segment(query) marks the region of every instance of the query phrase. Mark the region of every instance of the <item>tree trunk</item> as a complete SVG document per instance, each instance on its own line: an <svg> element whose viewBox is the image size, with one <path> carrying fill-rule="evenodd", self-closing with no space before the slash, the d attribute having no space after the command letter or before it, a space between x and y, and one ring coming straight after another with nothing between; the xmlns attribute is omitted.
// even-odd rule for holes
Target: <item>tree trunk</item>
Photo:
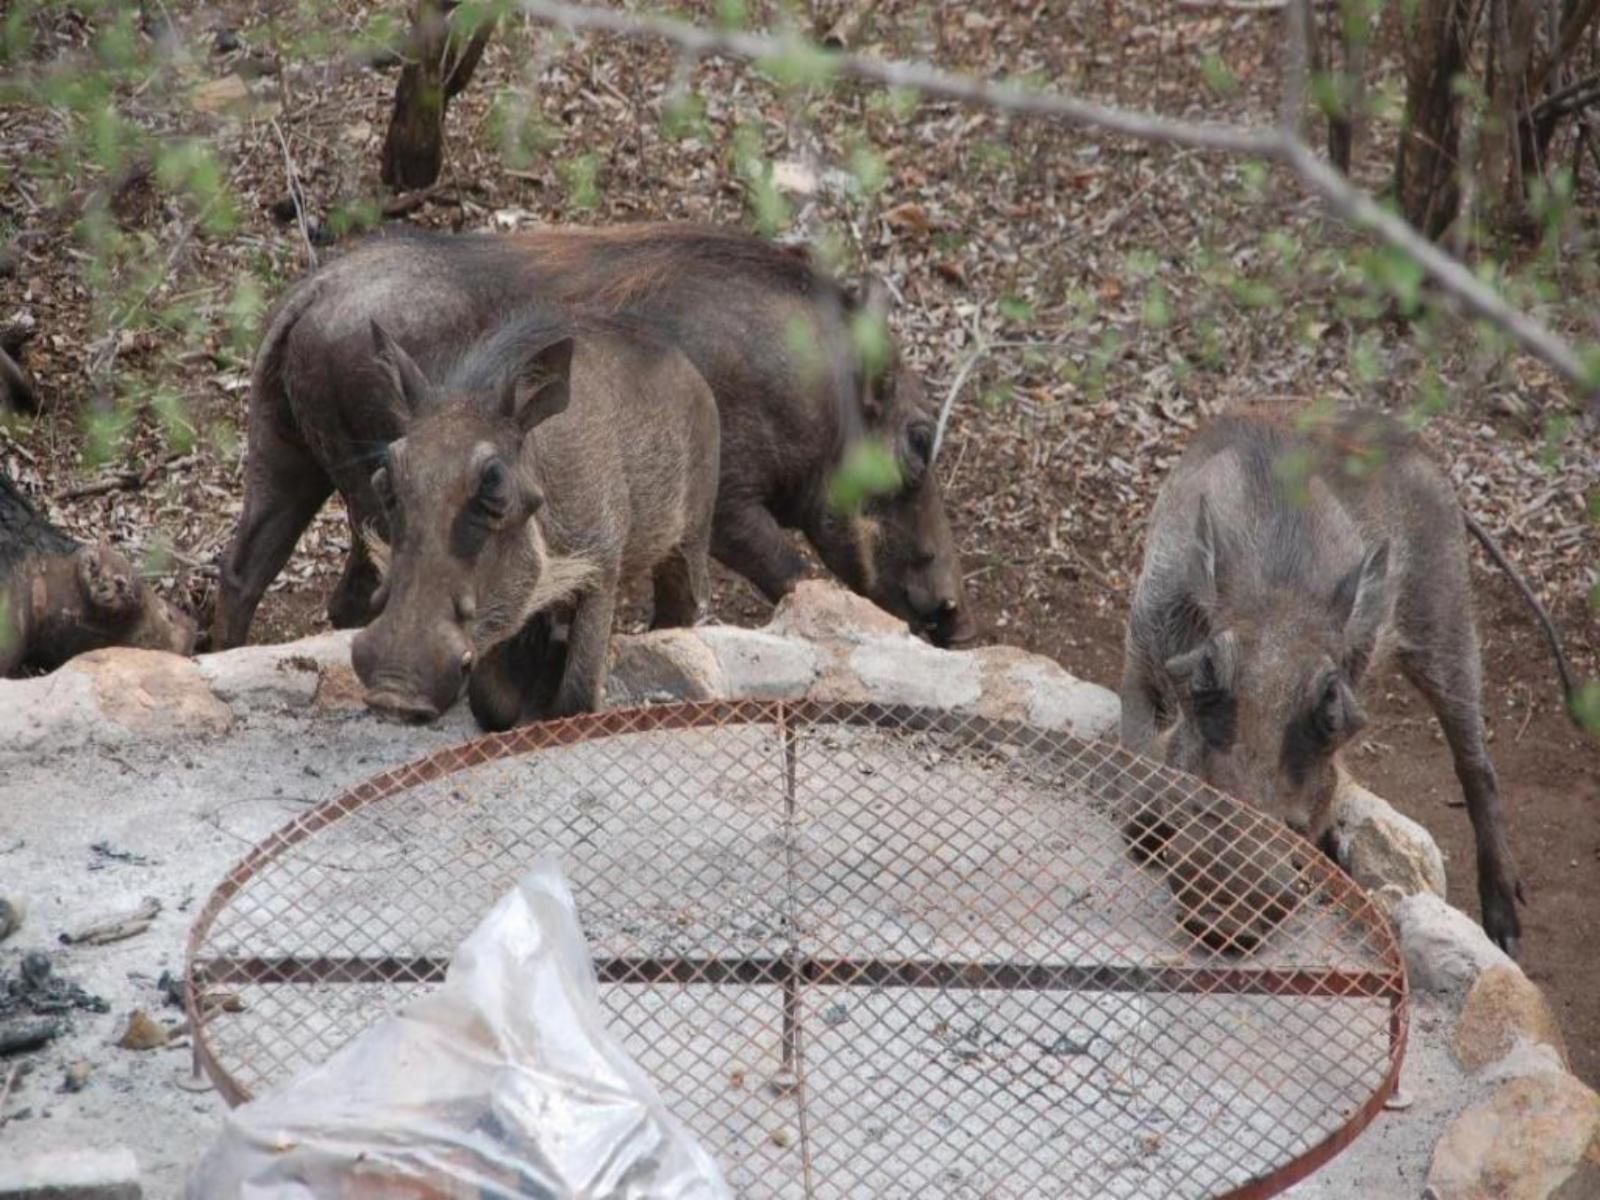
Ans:
<svg viewBox="0 0 1600 1200"><path fill-rule="evenodd" d="M1458 180L1461 103L1453 82L1465 69L1467 0L1420 0L1410 35L1405 40L1407 91L1406 104L1407 122L1399 141L1395 170L1395 193L1405 218L1429 238L1437 239L1455 218L1461 195Z"/></svg>
<svg viewBox="0 0 1600 1200"><path fill-rule="evenodd" d="M1366 104L1365 77L1368 47L1372 36L1371 17L1353 12L1351 0L1346 0L1331 10L1329 20L1336 24L1337 36L1329 39L1330 46L1325 69L1335 84L1340 106L1328 119L1328 148L1330 160L1341 172L1348 175L1361 133L1360 124ZM1334 66L1333 43L1339 47L1339 66Z"/></svg>
<svg viewBox="0 0 1600 1200"><path fill-rule="evenodd" d="M417 0L409 52L396 89L393 112L383 151L381 178L387 186L401 191L427 187L436 181L443 166L445 113L449 100L466 87L493 31L493 20L484 20L468 33L450 18L459 0Z"/></svg>

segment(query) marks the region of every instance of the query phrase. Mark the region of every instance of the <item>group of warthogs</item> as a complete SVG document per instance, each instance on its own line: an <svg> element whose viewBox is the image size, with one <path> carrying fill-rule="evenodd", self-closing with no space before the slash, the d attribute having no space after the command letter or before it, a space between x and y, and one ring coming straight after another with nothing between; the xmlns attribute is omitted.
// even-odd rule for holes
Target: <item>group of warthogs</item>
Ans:
<svg viewBox="0 0 1600 1200"><path fill-rule="evenodd" d="M882 288L846 289L819 271L803 252L713 228L657 225L454 236L391 231L372 237L293 288L275 306L253 368L243 512L223 565L211 639L214 649L243 644L260 598L321 506L337 488L349 511L352 549L328 610L336 627L362 626L352 660L374 710L412 720L432 720L465 693L485 729L595 708L602 694L619 585L650 573L656 626L691 625L705 605L709 554L778 600L805 570L784 529L801 529L834 574L941 646L976 636L933 462L936 417L914 372L851 333L862 316L882 313ZM1241 415L1220 420L1196 438L1158 495L1127 631L1121 738L1253 803L1330 848L1338 751L1363 724L1358 687L1391 652L1440 718L1475 828L1484 926L1498 944L1515 951L1520 891L1484 733L1462 514L1445 479L1392 423L1367 413L1311 425ZM49 533L30 570L15 570L16 652L4 666L55 664L86 638L48 631L74 618L106 639L191 650L194 627L153 598L122 559ZM846 512L829 503L829 480L863 438L887 448L898 467L898 487ZM0 518L43 525L18 496Z"/></svg>

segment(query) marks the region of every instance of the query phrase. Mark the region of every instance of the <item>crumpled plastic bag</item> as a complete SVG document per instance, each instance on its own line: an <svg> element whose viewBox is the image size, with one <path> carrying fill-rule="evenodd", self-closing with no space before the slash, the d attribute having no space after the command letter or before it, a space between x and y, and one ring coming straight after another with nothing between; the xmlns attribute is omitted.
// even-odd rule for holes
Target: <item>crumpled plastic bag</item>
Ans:
<svg viewBox="0 0 1600 1200"><path fill-rule="evenodd" d="M594 972L570 893L554 862L542 860L492 910L456 952L443 985L362 1032L322 1066L229 1114L222 1134L194 1171L187 1194L194 1200L458 1200L733 1200L714 1162L665 1109L649 1080L605 1029Z"/></svg>

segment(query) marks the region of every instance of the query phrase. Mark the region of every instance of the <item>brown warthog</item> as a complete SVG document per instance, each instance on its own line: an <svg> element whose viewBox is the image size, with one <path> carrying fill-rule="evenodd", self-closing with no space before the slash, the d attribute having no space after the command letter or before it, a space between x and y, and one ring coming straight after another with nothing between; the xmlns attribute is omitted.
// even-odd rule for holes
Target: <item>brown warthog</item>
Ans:
<svg viewBox="0 0 1600 1200"><path fill-rule="evenodd" d="M81 652L116 644L191 654L197 627L186 614L160 597L120 552L105 544L81 545L40 515L4 474L0 474L0 677L25 671L50 671Z"/></svg>
<svg viewBox="0 0 1600 1200"><path fill-rule="evenodd" d="M874 372L850 335L852 323L872 302L848 293L792 252L743 234L691 226L655 225L494 236L389 232L369 239L291 290L275 309L255 363L250 409L245 504L223 567L214 636L222 647L243 642L256 605L313 516L335 487L343 494L354 527L383 527L383 514L368 481L374 457L403 430L377 394L367 342L367 324L377 319L428 373L438 371L521 300L550 298L628 317L681 349L713 389L720 413L724 447L711 552L774 601L792 589L805 564L781 530L802 529L833 573L941 644L968 641L976 630L964 601L960 567L931 460L935 420L917 376L893 357ZM864 436L886 443L899 464L902 486L856 515L838 514L828 503L827 482L856 440ZM357 536L328 610L336 626L368 621L377 575Z"/></svg>
<svg viewBox="0 0 1600 1200"><path fill-rule="evenodd" d="M1475 831L1484 928L1495 942L1513 954L1520 933L1519 884L1482 724L1479 646L1473 624L1463 516L1448 482L1395 423L1373 414L1349 414L1330 421L1305 421L1302 431L1255 416L1225 417L1197 436L1160 490L1128 625L1122 685L1122 741L1136 751L1158 746L1167 761L1278 816L1311 839L1331 845L1339 750L1364 723L1356 689L1390 653L1436 712L1450 748Z"/></svg>
<svg viewBox="0 0 1600 1200"><path fill-rule="evenodd" d="M520 652L523 630L558 604L572 609L565 663L549 716L593 710L603 690L613 615L620 581L646 572L654 575L655 625L692 624L704 602L719 456L718 411L706 383L678 351L594 322L575 326L564 313L527 309L475 345L435 389L412 358L377 323L370 326L376 358L407 434L391 443L372 481L392 531L378 617L354 639L352 660L373 708L411 720L431 720L452 703L469 677L473 711L485 728L505 728L525 716L544 662Z"/></svg>

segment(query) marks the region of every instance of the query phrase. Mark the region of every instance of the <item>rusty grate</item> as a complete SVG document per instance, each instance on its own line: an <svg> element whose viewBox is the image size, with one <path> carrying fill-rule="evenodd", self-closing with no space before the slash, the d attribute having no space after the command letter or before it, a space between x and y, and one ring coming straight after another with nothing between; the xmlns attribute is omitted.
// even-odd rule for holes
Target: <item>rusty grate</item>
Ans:
<svg viewBox="0 0 1600 1200"><path fill-rule="evenodd" d="M537 854L555 854L575 895L613 1028L680 1118L718 1159L736 1195L752 1197L1184 1197L1272 1195L1324 1162L1361 1131L1395 1087L1406 1038L1407 991L1401 958L1386 922L1360 890L1301 839L1187 777L1110 745L1012 723L913 708L778 701L669 705L535 725L442 751L359 784L280 829L242 860L210 897L190 936L188 984L198 1057L223 1093L235 1104L322 1060L381 1014L441 979L452 951ZM233 1013L201 999L221 990L243 1000Z"/></svg>

